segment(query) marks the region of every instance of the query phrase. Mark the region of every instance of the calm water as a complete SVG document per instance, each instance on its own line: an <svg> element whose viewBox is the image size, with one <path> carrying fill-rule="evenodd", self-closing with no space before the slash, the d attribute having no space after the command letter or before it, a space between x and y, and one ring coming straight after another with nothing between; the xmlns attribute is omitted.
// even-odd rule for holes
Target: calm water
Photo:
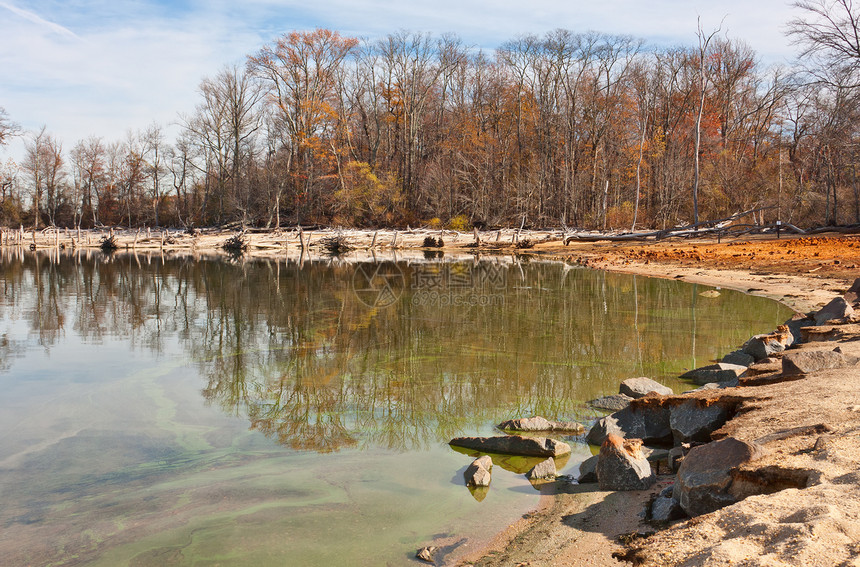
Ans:
<svg viewBox="0 0 860 567"><path fill-rule="evenodd" d="M534 415L588 422L599 416L582 402L617 390L618 381L641 374L663 380L678 391L689 388L670 377L720 356L756 332L768 331L791 315L787 307L727 290L714 299L701 296L701 286L504 258L475 261L295 262L198 260L96 255L58 258L7 251L0 261L0 556L2 565L249 565L408 565L416 549L433 541L460 542L462 537L487 537L536 504L539 494L522 475L532 463L518 459L498 460L489 493L473 496L462 484L462 472L471 459L446 446L453 436L487 434L502 419ZM572 456L559 462L563 474L573 474L590 449L574 436Z"/></svg>

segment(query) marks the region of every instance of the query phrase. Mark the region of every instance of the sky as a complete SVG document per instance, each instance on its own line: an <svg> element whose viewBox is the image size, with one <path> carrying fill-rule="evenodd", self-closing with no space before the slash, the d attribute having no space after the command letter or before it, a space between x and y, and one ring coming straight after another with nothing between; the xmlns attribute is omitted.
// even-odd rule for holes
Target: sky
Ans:
<svg viewBox="0 0 860 567"><path fill-rule="evenodd" d="M402 29L439 35L448 32L458 34L465 44L491 51L506 41L528 33L541 35L556 28L633 35L652 45L695 45L698 19L707 33L720 26L729 38L743 40L755 50L764 64L790 62L796 50L783 33L787 22L798 15L788 0L367 0L0 0L0 107L26 131L38 131L42 126L62 141L67 152L79 140L95 135L109 141L124 139L129 131L143 129L154 122L168 127L176 123L180 114L190 114L199 100L198 87L203 78L215 75L225 64L244 64L245 57L280 35L293 30L332 29L349 36L374 39ZM0 160L22 157L23 141L19 139L0 151Z"/></svg>

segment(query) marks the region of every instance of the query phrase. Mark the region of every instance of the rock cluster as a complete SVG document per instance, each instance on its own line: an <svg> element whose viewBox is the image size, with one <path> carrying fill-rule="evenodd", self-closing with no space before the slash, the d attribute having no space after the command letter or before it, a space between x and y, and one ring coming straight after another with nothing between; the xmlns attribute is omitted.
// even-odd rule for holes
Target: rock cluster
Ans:
<svg viewBox="0 0 860 567"><path fill-rule="evenodd" d="M749 441L728 437L714 441L711 436L735 414L736 406L731 394L686 394L676 397L670 391L646 385L645 379L636 378L626 381L619 394L631 399L623 407L596 421L587 434L588 443L601 446L599 455L586 460L580 466L579 483L596 482L604 489L627 490L646 488L654 482L650 466L639 448L642 443L672 445L666 456L668 469L678 474L671 490L655 498L649 506L646 516L654 522L668 522L687 515L694 516L711 512L753 494L769 490L766 486L753 487L737 479L740 468L753 462L763 454L761 447ZM836 340L847 334L857 335L852 325L858 318L852 304L860 301L860 277L845 296L836 298L817 312L794 317L771 333L752 336L741 348L725 356L720 362L691 370L680 377L701 386L700 390L720 389L767 382L761 380L784 381L822 370L857 365L860 359L845 353L839 348L808 348L809 343Z"/></svg>

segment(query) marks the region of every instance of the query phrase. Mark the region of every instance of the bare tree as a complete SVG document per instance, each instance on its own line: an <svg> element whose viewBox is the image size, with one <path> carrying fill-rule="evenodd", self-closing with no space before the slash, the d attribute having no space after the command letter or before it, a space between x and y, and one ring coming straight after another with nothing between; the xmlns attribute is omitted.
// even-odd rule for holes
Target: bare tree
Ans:
<svg viewBox="0 0 860 567"><path fill-rule="evenodd" d="M803 11L803 15L789 22L788 33L793 39L794 43L801 46L800 58L812 58L813 64L807 66L809 71L823 80L827 80L826 73L835 68L850 69L854 75L860 67L860 7L855 7L852 0L800 0L793 3L793 6Z"/></svg>
<svg viewBox="0 0 860 567"><path fill-rule="evenodd" d="M0 107L0 146L8 144L10 138L18 134L20 130L19 126L9 118L6 110L2 107Z"/></svg>

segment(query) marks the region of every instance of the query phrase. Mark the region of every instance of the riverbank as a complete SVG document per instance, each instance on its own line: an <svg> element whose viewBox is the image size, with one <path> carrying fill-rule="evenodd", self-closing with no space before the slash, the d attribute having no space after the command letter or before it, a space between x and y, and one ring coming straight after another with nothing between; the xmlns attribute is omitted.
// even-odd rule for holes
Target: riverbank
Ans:
<svg viewBox="0 0 860 567"><path fill-rule="evenodd" d="M831 565L856 561L860 547L860 488L858 482L860 415L860 369L856 366L809 373L804 379L779 382L779 371L769 373L774 383L723 390L709 402L717 403L719 396L741 396L736 416L712 436L716 438L731 436L751 442L759 440L767 455L744 471L763 485L765 492L713 513L683 521L660 531L642 521L641 514L651 497L675 481L672 475L662 476L650 490L619 493L600 491L596 485L557 484L557 494L545 497L539 510L511 526L483 551L462 557L459 565L490 566L718 565L722 564L779 565ZM845 291L859 274L860 254L857 237L824 237L820 238L748 239L721 243L704 241L668 243L544 245L536 251L599 269L690 281L735 289L776 299L803 313L816 310ZM848 355L860 356L860 333L848 328L837 345ZM832 350L837 343L809 343L802 348Z"/></svg>
<svg viewBox="0 0 860 567"><path fill-rule="evenodd" d="M752 497L726 509L685 522L641 541L633 535L654 529L642 524L638 515L652 494L673 480L667 476L649 491L615 493L596 490L596 486L557 483L554 494L546 494L539 508L499 535L489 547L462 550L461 565L618 565L614 551L644 564L716 564L750 561L763 554L771 554L772 563L805 564L838 564L844 560L833 552L856 552L858 539L857 480L852 480L860 462L853 450L860 425L857 370L842 370L819 373L802 380L735 389L745 408L718 433L753 441L767 435L805 425L827 426L766 444L770 454L758 464L775 471L804 471L805 478L824 478L828 482L802 488L795 486L769 494ZM750 238L722 242L690 241L619 243L574 243L564 247L559 233L503 231L465 234L435 231L295 231L243 234L246 249L242 258L304 258L324 255L323 239L342 235L361 257L423 256L424 238L444 239L441 251L447 256L478 254L526 254L600 269L682 280L735 289L776 299L803 313L814 310L846 290L858 273L860 241L854 236L780 239ZM227 254L221 246L236 233L163 231L114 231L118 249L148 254L191 255ZM47 231L19 238L5 236L4 247L96 251L107 231L84 232ZM815 452L822 430L835 439L829 449ZM841 340L839 346L852 353L856 340ZM816 458L826 452L834 457Z"/></svg>

